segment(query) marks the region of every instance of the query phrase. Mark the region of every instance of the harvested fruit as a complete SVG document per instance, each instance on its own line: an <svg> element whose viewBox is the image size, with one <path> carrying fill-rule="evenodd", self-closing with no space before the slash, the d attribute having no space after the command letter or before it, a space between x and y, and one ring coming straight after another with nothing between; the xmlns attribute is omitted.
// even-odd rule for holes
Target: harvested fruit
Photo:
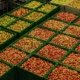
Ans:
<svg viewBox="0 0 80 80"><path fill-rule="evenodd" d="M28 14L29 12L30 14L30 10L28 9L23 8L19 8L19 9L14 11L12 14L12 15L17 17L21 17Z"/></svg>
<svg viewBox="0 0 80 80"><path fill-rule="evenodd" d="M80 54L77 54L73 53L69 55L63 62L63 64L70 66L79 70L80 70Z"/></svg>
<svg viewBox="0 0 80 80"><path fill-rule="evenodd" d="M56 14L55 18L59 19L60 20L66 21L67 22L71 22L77 18L78 17L74 14L69 12L58 12L60 13Z"/></svg>
<svg viewBox="0 0 80 80"><path fill-rule="evenodd" d="M18 21L14 24L9 27L8 28L12 30L17 32L21 32L22 31L28 27L29 27L30 23L29 22L25 22L25 21L20 20Z"/></svg>
<svg viewBox="0 0 80 80"><path fill-rule="evenodd" d="M24 17L26 19L32 21L36 21L43 17L45 15L43 13L37 12L33 12L28 15Z"/></svg>
<svg viewBox="0 0 80 80"><path fill-rule="evenodd" d="M10 70L10 67L5 64L1 62L0 63L0 77L6 73L6 72Z"/></svg>
<svg viewBox="0 0 80 80"><path fill-rule="evenodd" d="M48 20L42 24L44 25L42 26L49 28L53 30L55 30L59 31L66 27L67 24L60 21L54 20Z"/></svg>
<svg viewBox="0 0 80 80"><path fill-rule="evenodd" d="M39 58L33 57L32 56L29 60L28 58L28 62L27 60L24 64L23 63L21 67L26 70L31 72L39 76L43 76L49 71L52 66L52 64Z"/></svg>
<svg viewBox="0 0 80 80"><path fill-rule="evenodd" d="M36 28L36 29L31 31L29 34L30 36L38 38L43 40L47 40L55 33L46 29ZM46 34L47 34L47 35L46 36Z"/></svg>
<svg viewBox="0 0 80 80"><path fill-rule="evenodd" d="M37 53L41 56L47 58L51 60L59 60L65 55L66 51L57 47L53 46L49 44L45 46Z"/></svg>
<svg viewBox="0 0 80 80"><path fill-rule="evenodd" d="M69 80L80 80L80 73L76 72L78 71L68 69L68 68L60 66L58 66L58 67L54 69L52 73L49 75L48 80L66 80L64 79Z"/></svg>
<svg viewBox="0 0 80 80"><path fill-rule="evenodd" d="M80 0L73 0L72 2L67 5L74 8L80 9Z"/></svg>
<svg viewBox="0 0 80 80"><path fill-rule="evenodd" d="M7 32L2 30L0 30L0 44L2 44L6 41L13 37L13 34Z"/></svg>
<svg viewBox="0 0 80 80"><path fill-rule="evenodd" d="M41 3L37 1L33 1L29 2L29 3L24 5L24 7L27 7L33 9L37 8L43 3Z"/></svg>
<svg viewBox="0 0 80 80"><path fill-rule="evenodd" d="M27 57L26 53L23 52L17 49L10 47L6 48L3 52L0 52L0 59L1 59L10 63L14 65L18 64L19 63Z"/></svg>
<svg viewBox="0 0 80 80"><path fill-rule="evenodd" d="M80 44L79 44L76 49L76 51L80 52Z"/></svg>
<svg viewBox="0 0 80 80"><path fill-rule="evenodd" d="M52 39L51 43L53 43L57 45L62 46L66 48L71 48L76 45L76 44L80 41L72 37L66 35L60 34L58 35Z"/></svg>
<svg viewBox="0 0 80 80"><path fill-rule="evenodd" d="M68 27L64 32L64 33L76 36L76 37L80 37L80 27L72 25Z"/></svg>
<svg viewBox="0 0 80 80"><path fill-rule="evenodd" d="M75 23L75 24L80 25L80 19L78 19Z"/></svg>
<svg viewBox="0 0 80 80"><path fill-rule="evenodd" d="M40 6L42 7L37 10L48 13L57 7L54 5L48 4L44 4L46 5Z"/></svg>
<svg viewBox="0 0 80 80"><path fill-rule="evenodd" d="M11 17L6 15L7 16L2 16L4 17L0 18L0 26L4 26L4 27L8 25L17 19L13 18L15 17Z"/></svg>
<svg viewBox="0 0 80 80"><path fill-rule="evenodd" d="M24 50L30 53L32 52L39 47L42 43L39 41L38 41L35 39L27 37L24 37L22 38L13 45L15 46L22 49L23 50Z"/></svg>
<svg viewBox="0 0 80 80"><path fill-rule="evenodd" d="M52 3L63 5L66 5L74 0L51 0L51 4Z"/></svg>

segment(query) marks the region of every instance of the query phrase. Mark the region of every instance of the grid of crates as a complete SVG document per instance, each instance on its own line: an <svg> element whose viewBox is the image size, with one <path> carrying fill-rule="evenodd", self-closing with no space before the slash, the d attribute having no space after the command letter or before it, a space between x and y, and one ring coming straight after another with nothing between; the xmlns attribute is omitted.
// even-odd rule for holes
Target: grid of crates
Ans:
<svg viewBox="0 0 80 80"><path fill-rule="evenodd" d="M71 80L80 80L80 36L80 10L75 9L71 7L59 5L58 4L51 1L50 3L42 2L42 0L30 0L20 5L16 3L17 7L15 9L1 16L0 17L0 80L44 80L66 80L64 79Z"/></svg>

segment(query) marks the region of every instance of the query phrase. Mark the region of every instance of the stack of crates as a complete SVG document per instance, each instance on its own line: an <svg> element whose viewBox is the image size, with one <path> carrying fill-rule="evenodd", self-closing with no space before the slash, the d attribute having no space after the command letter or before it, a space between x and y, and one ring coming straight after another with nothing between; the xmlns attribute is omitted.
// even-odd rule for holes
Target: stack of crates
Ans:
<svg viewBox="0 0 80 80"><path fill-rule="evenodd" d="M0 0L0 15L2 15L2 14L11 10L14 9L16 2L22 2L23 1L24 3L24 0L19 1L21 0Z"/></svg>
<svg viewBox="0 0 80 80"><path fill-rule="evenodd" d="M8 4L6 0L0 0L0 11L4 11L4 10L8 8L5 6L8 6Z"/></svg>

